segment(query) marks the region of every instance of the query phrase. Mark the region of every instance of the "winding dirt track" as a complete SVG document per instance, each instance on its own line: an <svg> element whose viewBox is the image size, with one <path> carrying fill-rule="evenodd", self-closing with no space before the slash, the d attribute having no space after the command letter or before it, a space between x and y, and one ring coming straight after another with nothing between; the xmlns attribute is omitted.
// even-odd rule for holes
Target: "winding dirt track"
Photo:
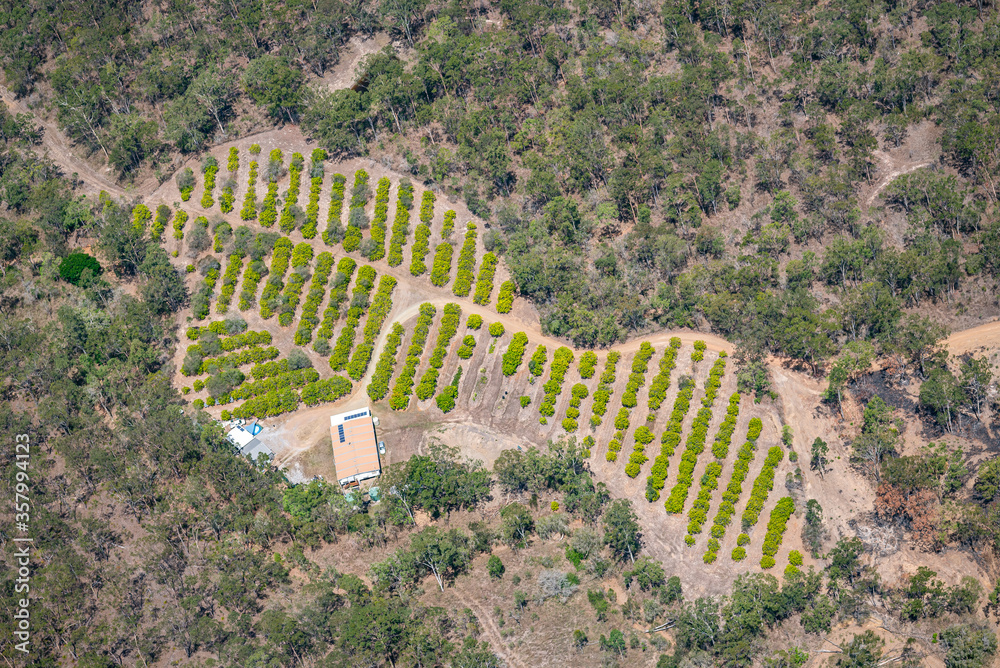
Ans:
<svg viewBox="0 0 1000 668"><path fill-rule="evenodd" d="M500 656L508 668L527 668L517 655L509 650L508 645L504 641L502 635L493 618L483 607L480 602L463 596L460 590L456 588L454 592L461 603L475 614L482 630L489 640L492 647Z"/></svg>
<svg viewBox="0 0 1000 668"><path fill-rule="evenodd" d="M993 347L1000 346L1000 320L986 323L973 328L954 333L945 340L945 344L951 354L958 355L972 352L982 347Z"/></svg>
<svg viewBox="0 0 1000 668"><path fill-rule="evenodd" d="M73 154L70 141L57 126L42 119L21 102L17 100L11 91L4 86L0 86L0 96L11 113L31 115L36 123L43 128L42 146L45 155L63 170L67 176L76 173L83 185L82 189L86 192L95 194L103 190L115 196L126 196L126 190L114 182L113 178L95 169L85 160Z"/></svg>
<svg viewBox="0 0 1000 668"><path fill-rule="evenodd" d="M883 153L879 152L875 152L875 157L885 166L890 170L879 179L875 187L866 200L866 206L871 206L875 199L885 187L898 177L915 171L918 169L934 164L932 161L925 161L900 165L899 167L893 168L893 161Z"/></svg>

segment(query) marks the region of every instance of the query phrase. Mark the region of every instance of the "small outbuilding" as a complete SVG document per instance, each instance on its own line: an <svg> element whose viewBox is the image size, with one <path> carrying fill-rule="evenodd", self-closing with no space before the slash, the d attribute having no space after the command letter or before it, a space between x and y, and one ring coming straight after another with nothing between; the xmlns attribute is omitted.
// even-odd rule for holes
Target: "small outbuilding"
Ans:
<svg viewBox="0 0 1000 668"><path fill-rule="evenodd" d="M375 424L369 408L354 410L331 416L331 432L334 460L338 481L342 486L355 485L365 480L377 477L381 474L381 464L378 443L375 431Z"/></svg>
<svg viewBox="0 0 1000 668"><path fill-rule="evenodd" d="M248 457L252 460L256 461L261 455L265 455L273 460L275 453L260 441L247 429L241 426L238 426L228 432L227 437L238 449L241 454Z"/></svg>

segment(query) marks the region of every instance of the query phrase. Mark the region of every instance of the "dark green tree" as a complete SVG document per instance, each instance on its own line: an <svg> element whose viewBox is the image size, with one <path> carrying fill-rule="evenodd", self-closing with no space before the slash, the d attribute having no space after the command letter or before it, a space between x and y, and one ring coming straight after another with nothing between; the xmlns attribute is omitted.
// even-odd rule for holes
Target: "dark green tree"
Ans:
<svg viewBox="0 0 1000 668"><path fill-rule="evenodd" d="M304 75L284 58L270 55L265 55L251 61L244 70L241 79L242 88L256 104L265 108L275 119L293 122L298 118L304 99L303 83Z"/></svg>
<svg viewBox="0 0 1000 668"><path fill-rule="evenodd" d="M642 534L638 519L629 500L623 499L616 499L611 503L602 520L604 531L604 540L618 560L623 560L627 557L633 563L642 546Z"/></svg>

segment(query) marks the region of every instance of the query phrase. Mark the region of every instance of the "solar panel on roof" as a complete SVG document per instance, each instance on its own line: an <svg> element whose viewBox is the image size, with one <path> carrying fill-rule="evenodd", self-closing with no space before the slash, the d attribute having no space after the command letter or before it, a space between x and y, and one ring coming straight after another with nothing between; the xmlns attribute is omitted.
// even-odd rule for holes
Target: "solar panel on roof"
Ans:
<svg viewBox="0 0 1000 668"><path fill-rule="evenodd" d="M338 431L340 442L343 443L345 442L345 432L343 426L344 425L338 425Z"/></svg>

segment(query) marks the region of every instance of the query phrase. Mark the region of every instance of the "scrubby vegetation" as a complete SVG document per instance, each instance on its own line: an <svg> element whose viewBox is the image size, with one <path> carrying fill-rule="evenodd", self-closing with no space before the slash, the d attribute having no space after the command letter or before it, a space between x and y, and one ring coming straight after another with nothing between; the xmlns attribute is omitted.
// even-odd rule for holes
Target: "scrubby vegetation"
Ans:
<svg viewBox="0 0 1000 668"><path fill-rule="evenodd" d="M65 256L59 265L59 275L65 280L75 285L79 285L84 272L88 272L92 280L101 274L103 270L100 264L93 256L80 252L76 252Z"/></svg>

